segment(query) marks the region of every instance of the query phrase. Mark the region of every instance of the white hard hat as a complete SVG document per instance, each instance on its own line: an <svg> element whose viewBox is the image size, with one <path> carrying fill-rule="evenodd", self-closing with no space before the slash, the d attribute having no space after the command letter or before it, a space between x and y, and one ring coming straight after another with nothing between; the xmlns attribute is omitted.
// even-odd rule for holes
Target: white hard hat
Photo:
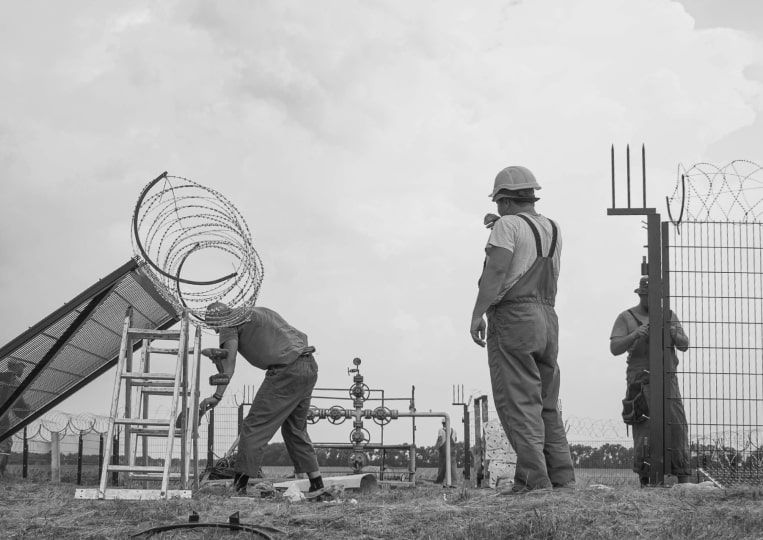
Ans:
<svg viewBox="0 0 763 540"><path fill-rule="evenodd" d="M495 201L498 193L502 190L515 191L541 189L534 176L530 170L521 166L509 166L500 171L497 175L494 182L494 188L489 197ZM527 191L522 198L526 198Z"/></svg>

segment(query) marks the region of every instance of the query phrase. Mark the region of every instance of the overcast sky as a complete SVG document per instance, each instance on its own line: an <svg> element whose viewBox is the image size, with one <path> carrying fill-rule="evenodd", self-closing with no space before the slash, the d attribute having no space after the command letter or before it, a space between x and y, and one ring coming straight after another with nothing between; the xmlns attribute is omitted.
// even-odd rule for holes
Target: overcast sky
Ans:
<svg viewBox="0 0 763 540"><path fill-rule="evenodd" d="M626 359L609 355L608 338L616 314L633 305L646 236L638 217L606 217L610 202L609 147L615 143L621 180L626 146L646 144L649 204L665 215L664 196L672 193L677 165L708 161L721 165L739 157L763 163L763 4L755 1L582 0L397 2L361 2L102 2L0 2L0 294L0 344L8 341L132 257L129 226L133 206L144 184L165 170L216 189L232 200L247 220L266 270L259 304L273 308L309 335L320 365L319 386L350 386L346 369L358 355L369 385L405 397L415 384L419 410L450 410L451 384L464 384L467 394L490 392L486 352L471 341L468 330L487 236L481 217L496 209L488 197L497 171L513 163L531 168L542 187L537 210L560 223L564 240L559 291L561 394L566 416L618 419ZM57 408L71 412L107 412L113 375L108 375ZM263 372L240 368L232 385L259 384Z"/></svg>

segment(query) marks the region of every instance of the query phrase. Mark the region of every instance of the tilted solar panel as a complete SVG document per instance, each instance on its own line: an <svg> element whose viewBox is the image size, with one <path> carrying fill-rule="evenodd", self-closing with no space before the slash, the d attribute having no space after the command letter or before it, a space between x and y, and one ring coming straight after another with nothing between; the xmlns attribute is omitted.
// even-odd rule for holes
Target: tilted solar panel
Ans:
<svg viewBox="0 0 763 540"><path fill-rule="evenodd" d="M133 308L133 327L152 329L167 329L180 319L175 310L162 296L148 277L140 263L130 260L8 343L0 349L0 442L33 421L82 388L117 363L125 312L129 306Z"/></svg>

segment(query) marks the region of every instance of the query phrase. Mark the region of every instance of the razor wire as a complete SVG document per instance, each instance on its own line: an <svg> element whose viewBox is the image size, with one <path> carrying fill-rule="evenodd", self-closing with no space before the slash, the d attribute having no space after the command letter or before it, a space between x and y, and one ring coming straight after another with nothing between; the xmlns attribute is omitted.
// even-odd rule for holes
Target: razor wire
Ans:
<svg viewBox="0 0 763 540"><path fill-rule="evenodd" d="M103 436L108 430L109 417L90 413L72 414L59 411L50 411L26 426L26 436L28 440L35 441L50 442L52 433L57 433L62 437L69 435L79 436L91 433ZM23 440L25 430L19 430L13 435L13 439Z"/></svg>
<svg viewBox="0 0 763 540"><path fill-rule="evenodd" d="M676 184L671 196L666 197L667 209L671 220L676 226L683 221L702 222L759 222L763 211L763 166L749 160L735 160L723 166L703 162L694 164L688 169L679 164ZM677 212L674 203L680 205Z"/></svg>
<svg viewBox="0 0 763 540"><path fill-rule="evenodd" d="M254 248L250 231L243 217L233 204L220 193L186 178L169 175L165 172L145 186L136 203L132 218L132 242L135 258L145 265L148 274L163 296L180 312L187 311L203 326L214 328L237 325L247 320L256 301L264 274L262 261ZM205 320L208 306L215 302L223 302L228 309L224 313L216 312L211 320ZM200 277L194 274L209 272L211 267L218 270L227 263L231 266L216 277ZM194 271L190 277L183 270L192 264Z"/></svg>

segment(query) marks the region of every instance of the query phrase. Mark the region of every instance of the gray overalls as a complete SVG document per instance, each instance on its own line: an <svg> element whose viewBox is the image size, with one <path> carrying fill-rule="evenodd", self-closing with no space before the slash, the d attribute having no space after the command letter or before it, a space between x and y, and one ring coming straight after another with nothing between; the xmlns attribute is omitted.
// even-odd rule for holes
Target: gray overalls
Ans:
<svg viewBox="0 0 763 540"><path fill-rule="evenodd" d="M487 347L494 401L501 423L517 455L515 487L533 489L569 484L575 480L570 452L561 416L557 406L560 384L560 372L557 364L558 346L558 320L554 308L557 286L552 267L552 259L556 248L557 226L551 221L553 233L549 254L543 257L540 235L532 220L524 214L517 214L529 225L535 239L537 258L529 269L495 306L488 310Z"/></svg>
<svg viewBox="0 0 763 540"><path fill-rule="evenodd" d="M688 477L691 472L689 450L687 421L680 391L677 375L678 358L675 352L675 347L671 340L664 350L664 363L670 367L664 372L665 405L667 412L666 446L670 455L670 472L679 477ZM649 340L647 336L628 351L626 380L628 385L637 382L645 383L643 391L648 403L650 399L650 389L648 372L649 366ZM648 478L651 460L649 439L650 433L650 424L648 420L633 425L632 430L634 445L634 459L633 470L643 479ZM628 321L627 330L631 332L646 322L638 318L632 311L628 310L631 317ZM675 317L671 310L671 320ZM631 321L636 324L631 326Z"/></svg>

